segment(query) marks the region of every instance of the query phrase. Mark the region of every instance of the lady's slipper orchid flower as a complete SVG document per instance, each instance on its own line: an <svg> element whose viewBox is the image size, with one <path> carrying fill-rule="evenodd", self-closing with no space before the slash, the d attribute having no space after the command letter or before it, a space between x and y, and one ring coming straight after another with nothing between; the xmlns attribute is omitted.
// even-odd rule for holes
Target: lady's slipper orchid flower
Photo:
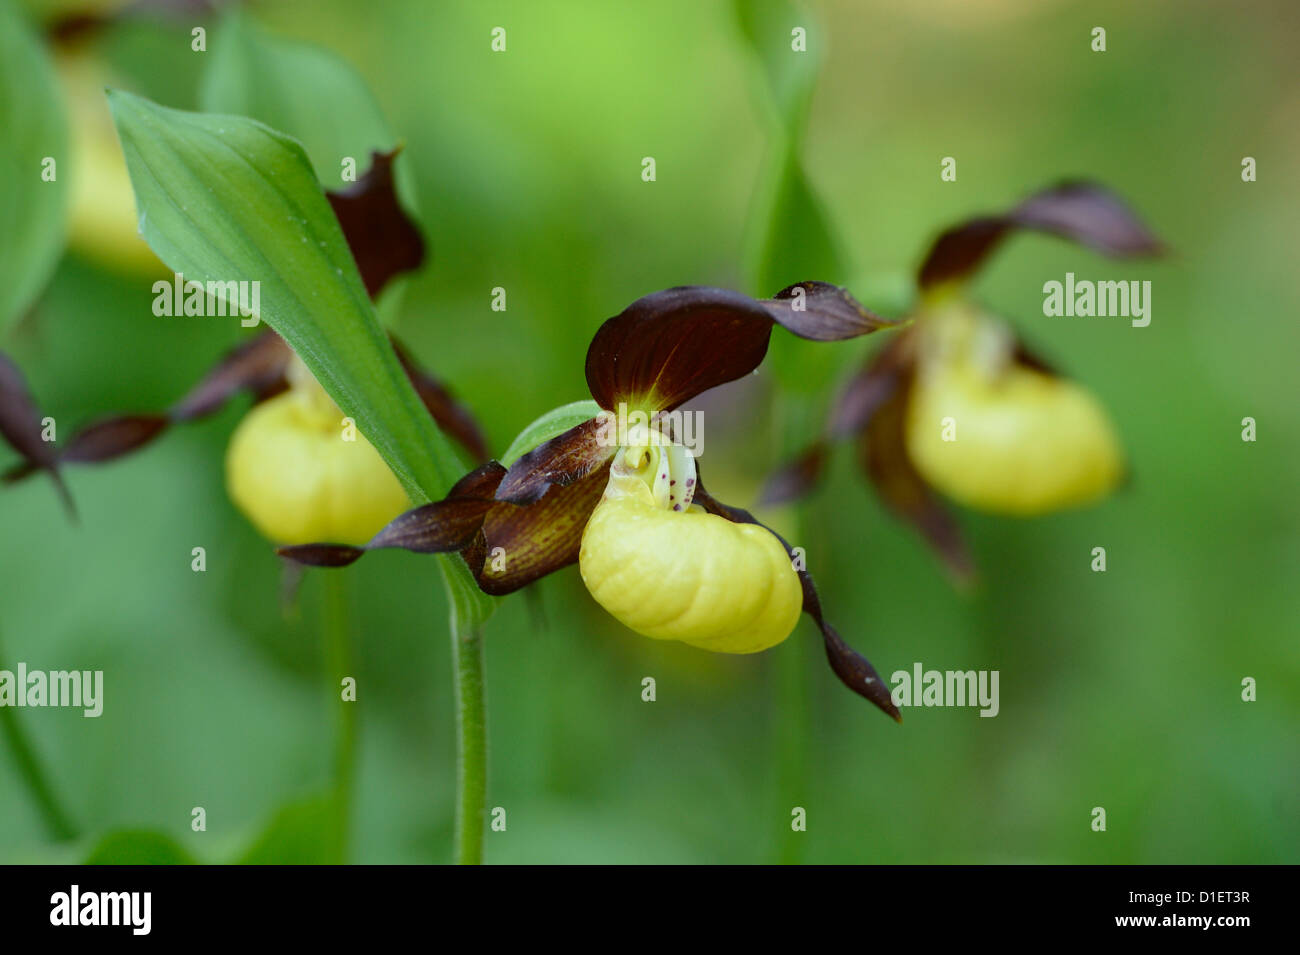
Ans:
<svg viewBox="0 0 1300 955"><path fill-rule="evenodd" d="M769 504L790 500L807 492L821 476L831 439L856 437L861 464L889 508L916 526L959 578L970 576L971 562L953 520L937 500L935 490L972 509L1028 517L1087 504L1109 493L1122 481L1125 470L1120 443L1104 410L1090 391L1060 376L1025 349L1007 324L964 297L965 283L1006 236L1023 229L1067 237L1113 257L1152 255L1161 249L1157 240L1114 194L1097 185L1070 183L1040 192L1005 214L972 219L942 233L926 257L917 276L922 298L911 326L865 364L840 397L823 438L769 480L762 499Z"/></svg>
<svg viewBox="0 0 1300 955"><path fill-rule="evenodd" d="M830 341L866 334L891 324L867 311L842 289L822 283L801 283L764 302L718 288L677 287L646 296L600 326L586 354L586 379L599 413L532 448L507 467L492 461L463 478L444 499L399 516L364 548L328 543L283 548L280 553L304 564L335 567L349 565L369 549L396 547L418 552L459 552L485 593L507 594L577 561L587 589L602 606L631 629L656 639L674 639L717 652L752 653L782 642L794 628L801 608L818 623L831 666L845 684L898 719L888 688L865 658L851 649L825 621L811 576L794 568L787 543L744 511L720 503L705 491L694 455L674 438L671 413L702 392L753 372L765 356L774 323L808 339Z"/></svg>
<svg viewBox="0 0 1300 955"><path fill-rule="evenodd" d="M23 444L24 461L3 477L10 482L42 468L56 475L60 464L105 462L145 447L172 425L199 419L215 413L240 391L253 395L254 406L236 429L225 460L228 489L237 506L265 536L280 544L301 543L326 537L361 544L410 504L405 492L373 446L353 428L284 341L269 328L228 353L190 392L163 414L123 415L100 420L77 432L55 452L53 445ZM424 256L423 239L397 203L391 169L395 154L373 154L371 169L346 191L327 193L368 291L374 298L395 275L420 266ZM415 390L439 426L478 462L488 457L484 439L474 419L441 383L416 366L407 351L394 339L393 347Z"/></svg>

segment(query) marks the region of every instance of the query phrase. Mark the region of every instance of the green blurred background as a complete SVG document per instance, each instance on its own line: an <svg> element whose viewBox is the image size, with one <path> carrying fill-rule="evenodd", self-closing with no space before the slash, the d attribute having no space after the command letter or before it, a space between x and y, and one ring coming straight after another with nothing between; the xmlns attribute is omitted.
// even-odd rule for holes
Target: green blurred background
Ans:
<svg viewBox="0 0 1300 955"><path fill-rule="evenodd" d="M586 396L582 357L596 325L643 294L676 284L715 284L763 294L812 277L847 283L868 305L899 315L911 272L936 230L971 213L998 209L1065 175L1098 179L1125 195L1175 252L1162 263L1112 263L1053 239L1015 238L982 277L977 292L1044 353L1095 390L1114 416L1137 477L1130 489L1089 510L1029 522L961 514L982 575L974 593L955 592L914 534L884 513L841 447L825 488L802 507L761 514L805 548L831 621L886 674L911 667L1000 670L1001 715L982 720L973 709L909 709L898 727L834 680L809 621L775 651L734 659L636 637L599 610L571 568L541 583L545 627L516 595L487 626L491 806L506 808L508 830L488 833L488 862L1300 862L1300 527L1295 266L1300 118L1295 4L1013 2L1009 0L815 3L801 16L821 61L801 156L843 253L820 274L783 274L806 263L754 265L765 187L779 138L762 73L729 2L259 3L253 16L273 33L334 49L362 73L399 137L434 258L385 309L414 352L474 408L498 453L541 411ZM68 472L82 519L70 524L45 479L0 494L0 632L7 665L105 670L104 716L50 708L19 713L85 836L75 844L50 844L9 760L0 758L0 861L74 860L115 829L156 829L203 861L236 857L280 813L328 787L335 717L323 674L320 575L307 575L294 612L282 612L280 561L225 497L220 462L245 401L118 464ZM448 861L451 851L454 722L444 596L432 559L378 552L347 571L356 603L361 751L353 859L366 862ZM62 431L106 411L159 409L177 397L240 332L221 320L154 318L149 282L67 254L37 308L3 342ZM778 330L761 374L707 401L705 468L715 495L751 507L765 472L811 437L836 387L885 336L839 345L806 344ZM119 82L171 106L196 108L203 55L188 48L193 18L131 20L96 39ZM1041 285L1064 276L1151 279L1153 322L1043 318ZM311 822L270 852L283 861L312 858ZM790 833L791 806L807 808L808 832ZM1090 572L1092 547L1107 547L1108 572ZM940 182L941 157L957 158L958 181ZM1258 159L1258 182L1241 182L1241 157ZM207 548L207 573L190 571L191 547ZM1257 418L1259 441L1241 441L1240 419ZM490 51L492 27L507 28L507 52ZM1108 52L1090 50L1092 27L1106 27ZM641 702L642 677L657 678L658 701ZM657 182L641 181L641 157L656 157ZM192 807L207 809L207 832L190 831ZM489 309L495 286L508 290L507 312ZM1107 809L1107 832L1090 830L1094 806ZM1258 702L1240 700L1246 676L1258 680Z"/></svg>

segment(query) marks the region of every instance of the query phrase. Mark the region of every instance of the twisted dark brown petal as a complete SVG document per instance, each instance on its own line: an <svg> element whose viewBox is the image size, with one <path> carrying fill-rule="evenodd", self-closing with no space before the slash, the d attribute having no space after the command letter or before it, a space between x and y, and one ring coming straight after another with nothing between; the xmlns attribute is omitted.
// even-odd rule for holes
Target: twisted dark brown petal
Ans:
<svg viewBox="0 0 1300 955"><path fill-rule="evenodd" d="M525 505L499 501L488 512L482 527L482 559L475 563L467 553L466 558L482 590L493 595L508 594L578 560L583 531L607 484L609 465L607 461L581 479L566 486L552 485L540 499Z"/></svg>
<svg viewBox="0 0 1300 955"><path fill-rule="evenodd" d="M497 489L497 499L518 504L526 504L539 500L552 485L566 486L578 482L606 464L616 449L613 425L604 425L600 418L592 418L541 444L514 462Z"/></svg>
<svg viewBox="0 0 1300 955"><path fill-rule="evenodd" d="M4 354L0 352L0 435L23 457L23 462L4 477L8 482L38 470L45 470L50 474L70 514L75 515L75 506L59 471L55 444L42 439L42 417L29 390L24 376L16 364Z"/></svg>
<svg viewBox="0 0 1300 955"><path fill-rule="evenodd" d="M74 435L60 453L60 463L96 463L105 462L140 449L150 443L169 426L169 418L158 415L131 415L103 419L84 427Z"/></svg>
<svg viewBox="0 0 1300 955"><path fill-rule="evenodd" d="M948 281L965 279L976 271L1005 237L1016 230L1035 230L1070 239L1109 256L1124 257L1153 255L1162 251L1162 244L1115 193L1099 185L1085 182L1067 182L1035 194L1007 213L977 217L946 230L933 244L918 272L918 284L923 289Z"/></svg>
<svg viewBox="0 0 1300 955"><path fill-rule="evenodd" d="M173 422L189 421L204 417L217 411L233 396L243 390L261 399L286 388L285 374L292 356L290 347L272 329L266 329L226 353L182 399L172 406L167 414Z"/></svg>
<svg viewBox="0 0 1300 955"><path fill-rule="evenodd" d="M911 376L916 359L916 336L914 331L908 330L894 337L879 351L867 361L853 377L834 405L828 424L828 431L831 437L841 439L855 436L863 430L881 406L896 394L901 384Z"/></svg>
<svg viewBox="0 0 1300 955"><path fill-rule="evenodd" d="M367 548L348 545L323 543L308 544L282 547L277 549L278 555L297 564L308 566L327 568L337 568L350 565L366 553Z"/></svg>
<svg viewBox="0 0 1300 955"><path fill-rule="evenodd" d="M861 336L897 324L866 309L844 288L826 282L808 281L789 286L773 298L762 303L775 321L797 336L814 341L839 341Z"/></svg>
<svg viewBox="0 0 1300 955"><path fill-rule="evenodd" d="M392 166L400 149L388 153L372 152L370 169L346 190L327 191L326 195L336 215L368 292L374 299L391 279L403 272L418 269L424 261L425 245L419 230L401 206L395 191Z"/></svg>
<svg viewBox="0 0 1300 955"><path fill-rule="evenodd" d="M897 335L855 374L834 405L825 437L818 439L795 459L777 470L769 477L760 496L762 504L781 504L801 498L812 490L821 479L830 454L831 441L855 436L864 429L878 408L893 395L897 388L902 374L909 373L914 354L914 331L908 330Z"/></svg>
<svg viewBox="0 0 1300 955"><path fill-rule="evenodd" d="M279 555L300 564L322 567L338 567L350 565L371 549L398 548L420 553L451 553L468 547L479 532L486 512L494 503L493 494L506 470L493 460L483 465L461 478L441 501L426 504L401 514L387 525L364 547L327 543L314 543L282 547L276 551Z"/></svg>
<svg viewBox="0 0 1300 955"><path fill-rule="evenodd" d="M406 348L394 337L389 338L408 377L425 406L442 431L464 448L473 462L485 462L490 456L485 437L475 418L466 406L458 402L448 388L417 364Z"/></svg>
<svg viewBox="0 0 1300 955"><path fill-rule="evenodd" d="M825 651L832 670L847 687L871 702L899 723L903 718L892 700L888 686L868 660L846 643L825 619L814 581L806 570L798 570L803 597L803 611L813 619L822 633ZM707 493L701 479L698 483L694 500L709 512L736 523L756 524L770 531L782 544L793 561L793 552L788 542L754 517L748 511L723 504Z"/></svg>
<svg viewBox="0 0 1300 955"><path fill-rule="evenodd" d="M485 516L495 502L493 495L506 471L498 462L490 461L458 480L443 500L418 507L394 519L368 543L367 549L400 548L420 553L447 553L461 550L469 545L481 528Z"/></svg>
<svg viewBox="0 0 1300 955"><path fill-rule="evenodd" d="M974 565L955 519L914 467L907 453L904 433L907 404L913 373L909 366L885 368L879 372L880 380L888 385L887 396L875 405L858 438L857 447L859 464L875 487L882 501L895 515L913 525L942 560L948 570L959 583L968 584L974 577ZM881 353L873 364L888 365L895 357Z"/></svg>
<svg viewBox="0 0 1300 955"><path fill-rule="evenodd" d="M85 464L104 463L140 450L153 442L172 424L200 419L216 412L238 393L249 392L258 402L287 388L286 370L293 352L276 333L268 329L231 350L179 401L164 414L149 413L113 416L97 420L75 432L58 453L59 462ZM14 480L32 471L28 468L7 475L6 480Z"/></svg>
<svg viewBox="0 0 1300 955"><path fill-rule="evenodd" d="M577 561L583 530L608 481L607 466L568 486L553 485L540 499L524 505L494 499L493 494L507 471L493 460L461 479L444 500L427 504L398 516L364 547L322 543L279 548L278 554L298 563L321 567L346 567L372 549L400 548L419 553L460 553L480 587L486 593L503 596Z"/></svg>

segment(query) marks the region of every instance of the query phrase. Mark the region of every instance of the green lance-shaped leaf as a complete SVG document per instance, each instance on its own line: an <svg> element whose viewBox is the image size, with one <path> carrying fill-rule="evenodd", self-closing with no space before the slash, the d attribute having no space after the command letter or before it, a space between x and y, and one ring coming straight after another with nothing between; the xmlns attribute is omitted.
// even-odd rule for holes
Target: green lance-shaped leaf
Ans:
<svg viewBox="0 0 1300 955"><path fill-rule="evenodd" d="M735 12L741 33L751 49L768 96L759 97L771 116L772 150L752 218L749 256L751 277L757 291L763 295L814 274L839 283L848 278L833 227L810 182L802 160L803 142L809 107L825 40L819 24L806 10L788 0L735 0Z"/></svg>
<svg viewBox="0 0 1300 955"><path fill-rule="evenodd" d="M359 431L375 446L417 504L442 497L465 468L430 418L382 330L340 228L300 143L252 119L175 111L122 91L109 91L110 102L137 200L141 234L161 260L188 280L202 282L259 281L260 316L289 343L341 409L356 420ZM446 563L458 626L474 626L491 612L461 563Z"/></svg>
<svg viewBox="0 0 1300 955"><path fill-rule="evenodd" d="M248 116L299 139L323 183L332 190L348 183L341 179L342 160L348 156L356 161L358 175L366 169L371 151L388 152L399 144L366 83L351 65L330 51L272 35L259 28L241 9L230 6L213 36L199 91L200 109L205 112ZM407 191L400 166L397 173L400 191Z"/></svg>
<svg viewBox="0 0 1300 955"><path fill-rule="evenodd" d="M198 860L182 845L169 835L158 831L138 829L127 829L107 833L96 842L82 862L86 865L185 865L196 864Z"/></svg>
<svg viewBox="0 0 1300 955"><path fill-rule="evenodd" d="M66 120L53 68L41 44L10 0L0 0L0 125L6 144L0 151L0 305L0 335L30 305L45 284L62 250L66 226L68 153ZM50 182L43 175L47 169L56 177Z"/></svg>
<svg viewBox="0 0 1300 955"><path fill-rule="evenodd" d="M400 150L400 144L364 79L349 63L331 51L275 35L260 28L238 5L229 5L212 38L200 84L199 102L202 112L247 116L298 139L324 185L333 192L358 189L356 178L344 178L345 170L359 178L377 152L376 163ZM404 252L414 258L404 264L412 268L424 258L424 244L418 232L408 223L398 230L382 225L375 226L388 243L394 273ZM408 161L382 166L384 174L391 174L400 206L407 211L417 209L415 181ZM381 323L394 325L401 300L401 293L378 298ZM368 264L363 262L362 271L369 281Z"/></svg>

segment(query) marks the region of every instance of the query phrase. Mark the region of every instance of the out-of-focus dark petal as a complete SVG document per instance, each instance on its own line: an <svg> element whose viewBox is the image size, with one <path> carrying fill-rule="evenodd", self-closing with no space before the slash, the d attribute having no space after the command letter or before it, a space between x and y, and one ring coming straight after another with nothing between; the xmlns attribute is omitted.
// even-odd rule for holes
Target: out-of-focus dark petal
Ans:
<svg viewBox="0 0 1300 955"><path fill-rule="evenodd" d="M286 370L292 357L292 350L274 331L267 329L229 352L178 402L168 412L173 421L189 421L214 413L236 394L244 390L260 400L286 388Z"/></svg>
<svg viewBox="0 0 1300 955"><path fill-rule="evenodd" d="M60 463L99 463L111 460L136 451L149 444L165 430L171 421L165 415L128 415L102 419L76 432L60 453Z"/></svg>
<svg viewBox="0 0 1300 955"><path fill-rule="evenodd" d="M904 431L907 399L911 381L904 381L890 399L879 406L858 439L859 463L875 487L882 501L895 515L913 525L937 553L958 583L967 584L974 578L974 565L955 519L913 466L907 454Z"/></svg>
<svg viewBox="0 0 1300 955"><path fill-rule="evenodd" d="M808 281L789 286L770 299L762 302L774 320L797 336L814 341L839 341L861 336L897 324L866 309L844 288L826 282Z"/></svg>
<svg viewBox="0 0 1300 955"><path fill-rule="evenodd" d="M1098 184L1073 180L1029 197L1011 213L1010 218L1017 227L1044 231L1077 242L1108 256L1127 257L1156 255L1163 251L1163 244L1146 226L1124 200L1111 190Z"/></svg>
<svg viewBox="0 0 1300 955"><path fill-rule="evenodd" d="M406 348L394 338L391 343L408 377L425 406L442 431L462 446L476 463L486 461L490 456L486 440L477 422L467 407L457 402L447 387L417 364Z"/></svg>
<svg viewBox="0 0 1300 955"><path fill-rule="evenodd" d="M820 481L829 458L831 441L855 436L862 431L878 409L894 395L911 371L915 358L915 334L909 329L896 335L853 376L833 407L825 437L813 443L800 456L777 471L768 479L760 496L760 502L766 505L780 504L804 496Z"/></svg>
<svg viewBox="0 0 1300 955"><path fill-rule="evenodd" d="M39 469L51 469L56 463L55 445L42 439L42 417L30 393L24 376L16 364L4 354L0 352L0 435L32 466Z"/></svg>
<svg viewBox="0 0 1300 955"><path fill-rule="evenodd" d="M401 206L395 191L392 166L399 149L388 153L372 152L370 169L347 189L326 193L350 248L368 292L373 299L394 276L420 267L424 260L425 248L421 233Z"/></svg>
<svg viewBox="0 0 1300 955"><path fill-rule="evenodd" d="M915 335L909 331L893 337L884 348L871 357L851 380L834 405L828 428L831 437L838 439L850 437L862 431L878 409L895 395L903 381L910 375L915 361Z"/></svg>
<svg viewBox="0 0 1300 955"><path fill-rule="evenodd" d="M580 481L607 463L616 450L613 425L605 425L600 418L593 418L539 445L512 464L497 490L496 498L518 504L526 504L539 500L551 486L565 486Z"/></svg>
<svg viewBox="0 0 1300 955"><path fill-rule="evenodd" d="M5 484L16 483L27 478L41 470L39 466L25 459L18 462L5 471L0 477L0 482Z"/></svg>
<svg viewBox="0 0 1300 955"><path fill-rule="evenodd" d="M947 230L936 240L919 269L918 284L923 289L948 281L964 279L976 271L1006 235L1021 229L1042 231L1075 241L1109 256L1122 257L1153 255L1162 251L1162 244L1115 193L1099 185L1085 182L1068 182L1034 194L1006 214L977 217Z"/></svg>
<svg viewBox="0 0 1300 955"><path fill-rule="evenodd" d="M59 463L89 464L107 462L139 450L153 442L173 423L193 420L215 413L235 394L245 390L261 401L279 392L287 386L285 372L292 353L285 342L268 329L232 350L183 398L164 414L119 415L98 420L74 433L57 453ZM36 469L31 461L6 473L2 480L9 482L24 478Z"/></svg>
<svg viewBox="0 0 1300 955"><path fill-rule="evenodd" d="M974 273L1012 227L1004 217L980 217L944 231L932 245L918 272L918 287L925 289L949 281L967 278Z"/></svg>
<svg viewBox="0 0 1300 955"><path fill-rule="evenodd" d="M817 440L795 459L771 474L766 481L759 495L759 504L765 506L774 506L790 502L803 497L813 489L823 476L830 449L826 440Z"/></svg>
<svg viewBox="0 0 1300 955"><path fill-rule="evenodd" d="M315 567L336 568L350 565L366 553L366 548L338 544L318 543L302 544L277 548L277 554L295 563Z"/></svg>
<svg viewBox="0 0 1300 955"><path fill-rule="evenodd" d="M5 483L15 481L41 469L49 473L70 515L75 517L75 505L59 471L55 443L42 440L42 416L29 390L24 376L16 364L4 354L0 352L0 435L22 456L23 461L4 476Z"/></svg>
<svg viewBox="0 0 1300 955"><path fill-rule="evenodd" d="M733 291L707 287L678 287L647 295L601 325L592 340L586 358L586 378L593 398L603 408L614 412L621 401L650 412L668 411L712 387L740 378L757 368L767 351L773 320L771 313L759 301Z"/></svg>
<svg viewBox="0 0 1300 955"><path fill-rule="evenodd" d="M118 415L98 420L76 432L62 447L58 456L60 463L86 464L107 462L142 449L158 438L171 424L195 420L215 413L232 397L241 392L248 392L258 401L271 397L287 388L286 372L292 353L287 344L269 328L231 350L179 401L165 414ZM6 479L23 476L11 473Z"/></svg>
<svg viewBox="0 0 1300 955"><path fill-rule="evenodd" d="M825 620L818 593L811 575L805 570L798 570L803 598L803 610L814 620L822 634L828 661L839 679L850 689L871 702L898 722L902 721L901 715L892 700L889 687L866 658L851 648ZM712 513L736 523L748 523L763 526L777 537L793 561L794 555L791 547L785 539L762 523L746 510L725 505L709 495L700 479L697 483L694 501Z"/></svg>
<svg viewBox="0 0 1300 955"><path fill-rule="evenodd" d="M566 486L553 484L540 499L525 505L497 501L483 522L481 548L464 555L482 590L493 595L508 594L577 561L584 529L608 482L608 461L581 479Z"/></svg>

